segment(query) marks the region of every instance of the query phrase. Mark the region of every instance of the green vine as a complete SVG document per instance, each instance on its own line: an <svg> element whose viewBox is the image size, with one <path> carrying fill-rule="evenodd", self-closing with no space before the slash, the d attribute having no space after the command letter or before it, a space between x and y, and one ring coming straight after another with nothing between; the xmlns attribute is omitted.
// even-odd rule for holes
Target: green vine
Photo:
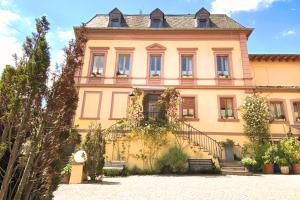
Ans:
<svg viewBox="0 0 300 200"><path fill-rule="evenodd" d="M172 88L167 88L161 95L161 96L157 103L157 107L162 111L164 117L159 119L151 119L145 120L143 112L143 92L139 89L135 89L131 95L130 102L128 109L128 116L126 120L121 120L117 122L117 127L120 128L124 127L129 128L133 131L130 135L125 139L129 141L140 141L142 145L141 149L137 153L133 155L137 160L142 160L144 166L153 170L156 160L158 159L159 153L163 146L168 143L167 137L168 133L172 133L179 129L177 121L179 120L178 114L179 92ZM123 145L122 156L125 152L125 145Z"/></svg>

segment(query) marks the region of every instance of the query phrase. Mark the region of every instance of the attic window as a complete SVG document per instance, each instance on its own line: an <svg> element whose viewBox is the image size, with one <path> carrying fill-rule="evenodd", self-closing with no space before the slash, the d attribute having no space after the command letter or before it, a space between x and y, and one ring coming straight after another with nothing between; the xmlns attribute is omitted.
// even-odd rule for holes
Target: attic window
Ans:
<svg viewBox="0 0 300 200"><path fill-rule="evenodd" d="M201 8L195 15L195 18L197 23L196 27L201 28L208 28L210 25L210 19L209 21L210 14L205 8Z"/></svg>
<svg viewBox="0 0 300 200"><path fill-rule="evenodd" d="M198 22L198 28L207 28L208 27L208 23L206 22L209 20L205 19L199 19Z"/></svg>
<svg viewBox="0 0 300 200"><path fill-rule="evenodd" d="M164 18L164 14L161 10L157 8L158 9L156 9L150 13L150 18L151 22L150 27L153 28L161 28L163 26Z"/></svg>
<svg viewBox="0 0 300 200"><path fill-rule="evenodd" d="M120 11L120 10L116 8L112 10L109 14L109 22L108 26L111 27L121 27L122 25L122 23L124 19L123 20L123 15Z"/></svg>
<svg viewBox="0 0 300 200"><path fill-rule="evenodd" d="M152 19L151 23L151 27L154 28L160 28L162 25L161 19Z"/></svg>
<svg viewBox="0 0 300 200"><path fill-rule="evenodd" d="M121 18L112 18L111 21L110 25L111 23L111 27L120 27L121 26L120 19Z"/></svg>

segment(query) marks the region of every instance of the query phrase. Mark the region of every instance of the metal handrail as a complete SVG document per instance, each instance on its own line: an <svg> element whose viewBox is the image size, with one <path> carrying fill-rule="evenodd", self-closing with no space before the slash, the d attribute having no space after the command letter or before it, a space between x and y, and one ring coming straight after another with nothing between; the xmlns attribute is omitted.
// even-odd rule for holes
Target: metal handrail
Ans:
<svg viewBox="0 0 300 200"><path fill-rule="evenodd" d="M175 120L178 124L177 132L176 130L175 133L176 134L185 138L188 139L189 143L193 145L198 146L214 156L215 157L219 159L222 159L222 152L223 150L221 145L217 141L206 134L204 132L200 131L189 124L181 120ZM118 122L114 124L109 128L105 130L105 137L106 141L114 141L132 131L132 127L133 126L128 123L120 123Z"/></svg>
<svg viewBox="0 0 300 200"><path fill-rule="evenodd" d="M221 159L222 159L222 152L223 150L221 145L217 141L206 134L204 132L200 131L189 124L181 120L179 120L179 129L177 132L178 135L181 136L180 135L188 139L190 143L203 149L207 151L215 157Z"/></svg>

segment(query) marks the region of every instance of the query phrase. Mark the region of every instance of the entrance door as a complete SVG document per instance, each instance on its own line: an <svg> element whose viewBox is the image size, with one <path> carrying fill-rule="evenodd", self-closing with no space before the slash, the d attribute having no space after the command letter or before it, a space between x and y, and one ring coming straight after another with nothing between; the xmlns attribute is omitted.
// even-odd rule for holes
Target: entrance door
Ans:
<svg viewBox="0 0 300 200"><path fill-rule="evenodd" d="M225 145L224 149L225 147L225 152L226 160L229 161L233 161L234 159L233 146L229 145Z"/></svg>

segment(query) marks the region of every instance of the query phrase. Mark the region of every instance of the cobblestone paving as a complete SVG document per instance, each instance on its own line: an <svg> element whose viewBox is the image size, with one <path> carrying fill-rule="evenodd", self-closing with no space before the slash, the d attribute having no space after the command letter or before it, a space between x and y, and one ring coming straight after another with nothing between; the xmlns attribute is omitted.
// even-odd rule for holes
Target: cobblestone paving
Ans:
<svg viewBox="0 0 300 200"><path fill-rule="evenodd" d="M114 199L119 200L200 200L209 200L213 199L220 200L300 200L300 175L255 175L253 176L132 176L121 178L105 178L103 184L60 185L59 189L55 192L55 196L54 200L110 200Z"/></svg>

